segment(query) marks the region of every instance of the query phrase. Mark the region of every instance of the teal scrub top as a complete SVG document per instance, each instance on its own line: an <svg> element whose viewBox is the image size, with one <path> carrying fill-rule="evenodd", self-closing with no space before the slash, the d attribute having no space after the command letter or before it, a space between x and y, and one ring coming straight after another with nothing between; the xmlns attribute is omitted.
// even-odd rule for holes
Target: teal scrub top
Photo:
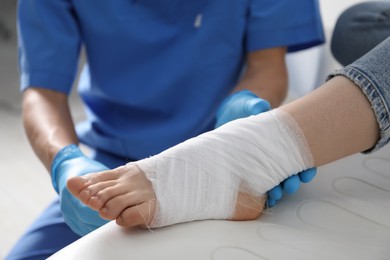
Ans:
<svg viewBox="0 0 390 260"><path fill-rule="evenodd" d="M215 112L221 102L238 82L246 55L250 52L273 47L287 46L290 53L324 43L324 37L318 2L314 0L123 0L106 1L86 0L19 0L18 8L19 58L22 90L31 87L45 88L69 94L76 76L81 48L85 50L87 62L80 76L78 91L85 105L87 120L78 125L77 130L80 140L91 147L132 159L138 159L156 154L178 143L212 129L215 121Z"/></svg>

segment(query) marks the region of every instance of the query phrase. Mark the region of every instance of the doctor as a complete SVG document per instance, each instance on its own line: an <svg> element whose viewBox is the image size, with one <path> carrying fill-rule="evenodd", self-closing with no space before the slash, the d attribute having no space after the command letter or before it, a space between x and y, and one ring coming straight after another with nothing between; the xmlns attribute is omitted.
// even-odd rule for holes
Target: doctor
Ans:
<svg viewBox="0 0 390 260"><path fill-rule="evenodd" d="M84 235L106 223L98 214L70 195L65 185L68 178L109 169L156 154L187 139L203 133L234 119L260 113L279 106L287 94L287 74L284 54L321 44L324 40L318 4L315 0L282 1L204 0L177 0L173 1L133 0L108 1L32 0L20 0L18 6L19 54L24 126L33 149L51 175L53 185L59 196L40 216L17 243L6 259L40 259L45 258ZM76 76L81 49L85 49L86 61L79 80L78 91L85 106L87 119L75 127L70 113L68 97ZM84 155L78 146L80 142L90 147L92 152L90 156ZM300 179L296 175L284 187L297 187ZM269 195L269 205L275 204L280 197L281 185L276 196ZM303 180L310 180L313 176L313 170L300 175Z"/></svg>

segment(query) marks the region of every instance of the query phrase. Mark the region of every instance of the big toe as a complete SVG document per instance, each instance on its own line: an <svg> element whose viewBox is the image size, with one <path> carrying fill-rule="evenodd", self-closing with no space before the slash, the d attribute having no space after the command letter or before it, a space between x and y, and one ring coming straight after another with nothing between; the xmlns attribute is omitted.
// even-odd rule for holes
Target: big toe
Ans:
<svg viewBox="0 0 390 260"><path fill-rule="evenodd" d="M86 186L87 179L85 177L76 176L69 178L67 181L67 187L70 192L75 196L78 197L80 193Z"/></svg>

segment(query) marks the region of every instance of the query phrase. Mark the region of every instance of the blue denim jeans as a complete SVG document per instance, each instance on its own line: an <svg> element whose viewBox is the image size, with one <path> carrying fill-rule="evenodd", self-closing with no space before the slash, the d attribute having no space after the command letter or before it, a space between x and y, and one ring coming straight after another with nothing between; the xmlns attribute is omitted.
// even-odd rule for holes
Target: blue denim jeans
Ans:
<svg viewBox="0 0 390 260"><path fill-rule="evenodd" d="M345 66L356 60L374 48L379 43L386 39L390 34L390 1L375 1L371 2L365 2L354 5L343 12L338 19L336 23L331 42L331 51L336 60Z"/></svg>
<svg viewBox="0 0 390 260"><path fill-rule="evenodd" d="M356 61L342 69L331 74L328 79L338 75L342 75L348 78L356 84L362 91L370 102L380 129L380 138L374 147L364 152L367 153L378 150L390 141L390 36L381 43L372 50Z"/></svg>

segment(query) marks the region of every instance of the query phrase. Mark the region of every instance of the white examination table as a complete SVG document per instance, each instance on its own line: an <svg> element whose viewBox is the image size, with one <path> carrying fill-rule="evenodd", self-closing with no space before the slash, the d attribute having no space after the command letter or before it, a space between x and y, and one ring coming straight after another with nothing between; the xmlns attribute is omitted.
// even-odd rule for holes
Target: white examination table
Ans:
<svg viewBox="0 0 390 260"><path fill-rule="evenodd" d="M283 201L255 221L243 222L217 221L202 221L172 226L151 231L134 229L126 230L112 222L84 237L54 255L52 259L169 259L174 260L185 259L238 260L255 259L370 259L390 259L390 145L373 155L366 156L359 154L320 168L317 177L309 184L305 184L294 196L286 196Z"/></svg>

